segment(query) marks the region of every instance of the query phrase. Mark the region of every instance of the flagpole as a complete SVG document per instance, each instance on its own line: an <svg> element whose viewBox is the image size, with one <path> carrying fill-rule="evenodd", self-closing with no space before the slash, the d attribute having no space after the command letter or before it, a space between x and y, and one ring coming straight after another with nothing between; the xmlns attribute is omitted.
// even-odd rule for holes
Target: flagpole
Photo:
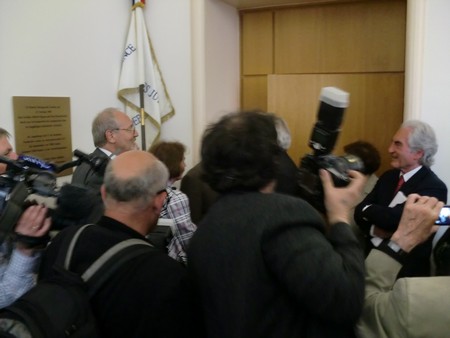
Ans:
<svg viewBox="0 0 450 338"><path fill-rule="evenodd" d="M140 107L141 130L141 150L147 150L146 147L145 127L145 120L144 91L144 84L140 84L139 87Z"/></svg>

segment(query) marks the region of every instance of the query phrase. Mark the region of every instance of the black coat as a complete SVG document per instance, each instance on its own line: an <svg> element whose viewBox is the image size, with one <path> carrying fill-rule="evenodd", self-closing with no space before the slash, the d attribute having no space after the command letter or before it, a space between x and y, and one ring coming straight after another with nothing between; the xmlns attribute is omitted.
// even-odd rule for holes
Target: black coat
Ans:
<svg viewBox="0 0 450 338"><path fill-rule="evenodd" d="M106 166L110 159L105 153L98 148L96 148L94 152L88 156L96 157L104 161L104 165L97 169L93 168L89 163L83 162L79 165L78 165L73 174L71 183L91 188L92 189L100 194L100 188L103 183L103 179Z"/></svg>
<svg viewBox="0 0 450 338"><path fill-rule="evenodd" d="M392 169L381 175L374 188L366 197L355 209L354 217L357 224L368 239L368 250L373 247L370 241L369 232L372 224L380 228L393 233L397 228L400 221L405 203L399 204L391 208L389 206L394 196L394 192L396 188L400 172L396 169ZM439 200L445 203L447 199L447 188L444 182L439 179L433 171L427 167L423 167L399 188L406 197L413 192L422 195L435 197ZM408 256L398 276L403 277L426 276L430 274L430 256L432 248L432 241L433 235L428 240L415 248L411 252ZM363 211L364 207L368 205L372 205L367 208Z"/></svg>
<svg viewBox="0 0 450 338"><path fill-rule="evenodd" d="M188 251L188 270L200 294L209 338L276 337L322 337L352 337L352 327L359 317L364 297L364 258L349 225L341 223L332 226L328 238L324 232L324 223L319 213L303 200L282 194L244 193L225 195L218 199L200 224L190 243Z"/></svg>
<svg viewBox="0 0 450 338"><path fill-rule="evenodd" d="M197 322L193 314L197 312L192 299L192 292L185 267L157 249L137 257L119 268L115 275L111 277L94 297L91 304L103 337L134 337L138 338L145 337L177 338L182 337L199 337ZM77 272L82 272L97 258L109 248L120 241L132 238L146 239L141 235L125 225L107 217L103 217L99 223L99 227L90 227L81 234L79 241L75 248L71 267ZM51 277L54 273L52 269L62 238L67 233L63 230L54 239L45 252L40 268L39 279Z"/></svg>

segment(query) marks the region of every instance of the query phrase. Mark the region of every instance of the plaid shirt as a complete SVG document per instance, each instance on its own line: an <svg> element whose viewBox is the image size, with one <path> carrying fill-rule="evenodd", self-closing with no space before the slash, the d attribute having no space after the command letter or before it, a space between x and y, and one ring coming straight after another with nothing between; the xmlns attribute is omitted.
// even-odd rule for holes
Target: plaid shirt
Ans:
<svg viewBox="0 0 450 338"><path fill-rule="evenodd" d="M160 218L172 219L174 222L174 226L172 229L173 237L167 247L168 249L168 255L172 258L185 264L187 264L187 259L186 250L189 242L193 234L197 228L195 224L191 221L189 203L187 195L182 192L171 187L167 187L167 196L160 214Z"/></svg>
<svg viewBox="0 0 450 338"><path fill-rule="evenodd" d="M31 288L35 283L35 269L40 258L40 253L30 256L25 255L16 249L10 250L8 243L5 240L0 247L0 308L7 306L13 302Z"/></svg>

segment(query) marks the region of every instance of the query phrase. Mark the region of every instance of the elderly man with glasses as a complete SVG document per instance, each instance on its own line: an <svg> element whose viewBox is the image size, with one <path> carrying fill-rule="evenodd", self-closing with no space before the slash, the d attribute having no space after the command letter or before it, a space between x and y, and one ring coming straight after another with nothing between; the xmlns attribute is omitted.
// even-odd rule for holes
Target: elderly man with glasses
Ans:
<svg viewBox="0 0 450 338"><path fill-rule="evenodd" d="M93 167L88 163L82 162L75 170L72 177L72 184L75 184L88 187L92 189L98 193L98 199L99 205L103 205L100 196L100 188L103 183L103 178L106 166L109 160L122 153L131 150L136 150L138 147L135 141L138 134L131 119L123 112L117 108L110 107L103 110L96 116L92 123L92 133L94 144L96 148L89 156L94 157L102 161L104 164L98 167ZM103 210L100 208L97 212L100 216Z"/></svg>

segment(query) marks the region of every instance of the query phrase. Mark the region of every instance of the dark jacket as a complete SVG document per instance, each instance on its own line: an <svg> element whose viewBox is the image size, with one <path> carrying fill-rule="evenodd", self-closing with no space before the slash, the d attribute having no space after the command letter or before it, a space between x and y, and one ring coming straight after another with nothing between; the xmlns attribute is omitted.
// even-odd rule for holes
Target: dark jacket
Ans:
<svg viewBox="0 0 450 338"><path fill-rule="evenodd" d="M78 165L73 174L71 183L79 185L88 187L100 193L100 188L103 183L103 179L106 166L110 159L105 153L98 148L96 148L94 152L88 155L90 156L99 158L104 161L104 165L97 169L93 168L89 163L83 162L79 165Z"/></svg>
<svg viewBox="0 0 450 338"><path fill-rule="evenodd" d="M357 224L368 239L368 253L372 247L369 234L371 225L374 225L392 233L396 230L400 221L405 203L399 204L391 208L389 206L393 198L399 177L400 171L396 169L392 169L381 175L374 188L366 197L355 209L354 217ZM447 199L447 188L444 182L439 179L433 171L427 167L422 167L419 171L403 184L400 190L406 196L412 193L416 193L422 195L435 197L439 200L445 203ZM433 235L428 240L415 248L411 251L406 259L398 277L404 277L427 276L430 274L430 258ZM367 205L371 206L362 211Z"/></svg>
<svg viewBox="0 0 450 338"><path fill-rule="evenodd" d="M374 188L366 197L355 209L355 221L364 233L368 234L372 224L391 232L395 232L399 223L404 206L404 203L391 208L389 206L394 196L394 191L397 185L400 171L396 169L392 169L381 175ZM407 196L412 193L417 193L421 195L436 197L439 200L445 203L447 199L447 188L444 182L441 181L432 170L426 167L422 167L419 171L403 184L400 190ZM364 211L362 209L367 205L373 205Z"/></svg>
<svg viewBox="0 0 450 338"><path fill-rule="evenodd" d="M197 325L193 315L195 309L192 298L192 293L185 268L179 263L156 249L137 257L119 268L115 275L107 281L92 301L92 308L103 337L159 337L163 338L172 337L198 337ZM132 238L146 239L141 235L125 225L107 217L103 217L100 221L98 226L88 228L81 235L78 243L75 247L72 266L74 271L82 272L97 258L110 247L120 241ZM44 254L40 269L39 279L51 277L54 273L52 267L56 258L61 239L67 233L63 230L51 243Z"/></svg>
<svg viewBox="0 0 450 338"><path fill-rule="evenodd" d="M188 196L192 222L195 224L199 224L199 223L210 207L215 201L219 195L218 193L211 189L207 183L203 181L202 176L203 171L200 162L188 171L182 178L180 186L180 190Z"/></svg>
<svg viewBox="0 0 450 338"><path fill-rule="evenodd" d="M341 223L332 226L327 239L324 230L324 223L319 213L303 200L282 194L243 193L226 195L219 198L202 221L191 241L188 251L188 269L202 301L208 337L240 338L245 337L334 337L352 337L352 327L359 317L363 302L364 290L364 258L349 225Z"/></svg>

